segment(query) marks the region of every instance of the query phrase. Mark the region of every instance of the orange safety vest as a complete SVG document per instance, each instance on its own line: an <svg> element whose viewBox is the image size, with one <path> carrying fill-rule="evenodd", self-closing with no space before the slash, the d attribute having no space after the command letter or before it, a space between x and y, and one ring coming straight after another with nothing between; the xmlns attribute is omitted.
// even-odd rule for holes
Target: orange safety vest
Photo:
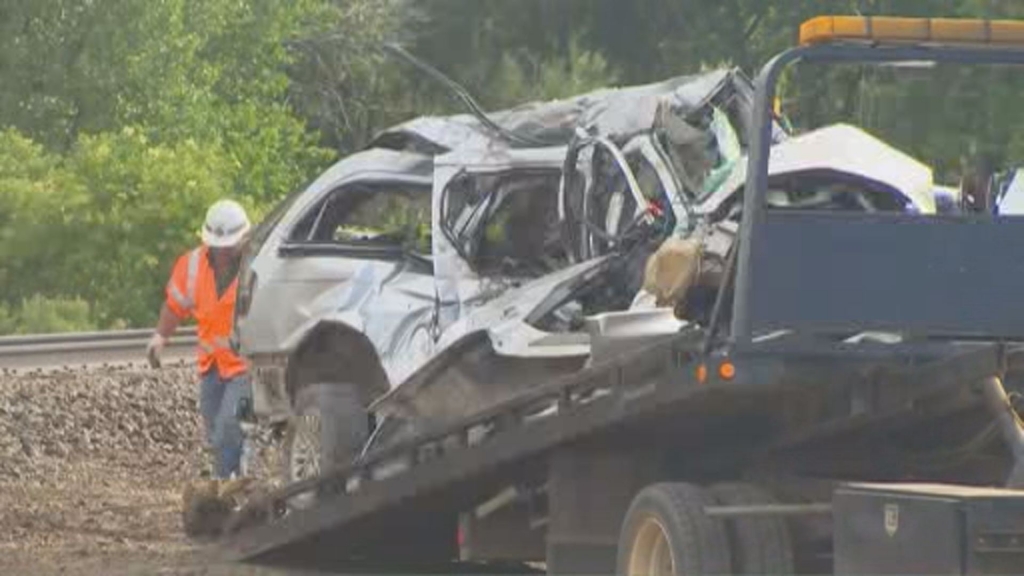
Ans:
<svg viewBox="0 0 1024 576"><path fill-rule="evenodd" d="M180 320L192 315L197 322L199 372L206 373L215 365L221 378L226 379L246 373L248 364L231 349L229 339L231 333L238 281L236 277L222 295L218 297L214 270L208 258L208 247L202 246L192 250L178 258L166 288L166 301L169 308Z"/></svg>

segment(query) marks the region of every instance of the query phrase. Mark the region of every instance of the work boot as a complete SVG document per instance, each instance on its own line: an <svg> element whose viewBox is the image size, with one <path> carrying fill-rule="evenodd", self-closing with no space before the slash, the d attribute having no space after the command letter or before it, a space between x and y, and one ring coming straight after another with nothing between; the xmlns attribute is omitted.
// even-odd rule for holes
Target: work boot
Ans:
<svg viewBox="0 0 1024 576"><path fill-rule="evenodd" d="M255 484L252 478L232 478L230 479L199 479L187 483L182 492L182 515L184 531L188 537L202 541L209 541L221 536L233 514L243 506Z"/></svg>

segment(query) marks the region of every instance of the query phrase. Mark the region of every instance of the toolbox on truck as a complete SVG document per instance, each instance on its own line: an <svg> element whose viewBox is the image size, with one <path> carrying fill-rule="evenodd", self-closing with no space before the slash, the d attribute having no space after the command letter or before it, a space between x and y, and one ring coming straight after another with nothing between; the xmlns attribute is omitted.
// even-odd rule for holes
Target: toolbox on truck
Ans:
<svg viewBox="0 0 1024 576"><path fill-rule="evenodd" d="M994 488L936 484L909 484L849 484L836 489L833 499L834 574L1018 574L1024 571L1024 491Z"/></svg>

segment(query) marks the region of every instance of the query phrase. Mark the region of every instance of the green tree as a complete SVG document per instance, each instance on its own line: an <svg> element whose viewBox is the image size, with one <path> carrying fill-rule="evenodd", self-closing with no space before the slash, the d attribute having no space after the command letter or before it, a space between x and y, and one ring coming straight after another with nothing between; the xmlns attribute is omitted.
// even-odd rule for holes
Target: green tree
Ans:
<svg viewBox="0 0 1024 576"><path fill-rule="evenodd" d="M54 0L47 2L8 2L0 10L0 125L0 181L0 281L9 315L18 316L34 295L57 300L81 298L92 304L88 312L103 327L123 321L139 326L152 322L173 257L197 241L196 231L208 204L220 196L241 198L256 217L274 201L323 168L337 154L319 145L320 135L310 130L289 103L292 70L303 56L288 45L292 40L337 27L342 11L325 1L150 0Z"/></svg>
<svg viewBox="0 0 1024 576"><path fill-rule="evenodd" d="M235 166L219 149L188 140L174 145L154 145L138 130L126 129L120 133L82 137L65 158L55 159L35 148L34 164L49 167L35 179L20 179L0 174L0 200L17 206L14 219L6 224L0 246L0 278L4 280L6 302L13 305L38 293L50 297L80 297L92 303L92 313L102 326L122 320L134 325L147 324L155 315L163 283L177 253L198 241L198 226L207 206L218 197L230 195ZM23 149L26 145L23 137L7 134L8 148ZM9 154L0 146L0 159Z"/></svg>
<svg viewBox="0 0 1024 576"><path fill-rule="evenodd" d="M115 131L127 126L141 128L154 143L173 144L189 138L218 146L240 167L232 191L266 201L278 197L334 156L316 145L317 139L287 105L288 70L294 54L286 48L285 41L327 26L337 12L321 0L302 0L284 3L271 0L165 0L157 3L149 0L61 0L46 2L17 2L7 7L0 24L0 72L6 80L0 91L0 125L13 126L57 152L72 148L81 134Z"/></svg>

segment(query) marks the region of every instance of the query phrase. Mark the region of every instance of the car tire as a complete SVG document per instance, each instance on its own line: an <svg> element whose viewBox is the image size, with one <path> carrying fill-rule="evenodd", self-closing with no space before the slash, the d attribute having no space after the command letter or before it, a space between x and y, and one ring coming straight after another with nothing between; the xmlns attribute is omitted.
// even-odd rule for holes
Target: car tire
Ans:
<svg viewBox="0 0 1024 576"><path fill-rule="evenodd" d="M714 505L714 500L708 492L695 485L682 483L658 483L643 489L633 500L623 522L618 545L618 574L625 575L658 573L675 574L728 574L730 567L730 556L725 528L722 522L705 514L703 508Z"/></svg>
<svg viewBox="0 0 1024 576"><path fill-rule="evenodd" d="M786 520L781 517L767 516L761 517L754 516L733 518L726 521L726 527L733 554L733 574L795 574L792 540ZM778 503L768 492L754 485L743 483L723 483L713 485L708 490L720 506L744 506L774 504Z"/></svg>
<svg viewBox="0 0 1024 576"><path fill-rule="evenodd" d="M287 484L319 476L327 471L350 463L360 452L369 435L369 419L361 401L360 391L357 385L341 383L319 383L302 386L295 396L295 415L289 422L285 433L282 450L282 477ZM294 499L299 507L311 501L307 494Z"/></svg>

